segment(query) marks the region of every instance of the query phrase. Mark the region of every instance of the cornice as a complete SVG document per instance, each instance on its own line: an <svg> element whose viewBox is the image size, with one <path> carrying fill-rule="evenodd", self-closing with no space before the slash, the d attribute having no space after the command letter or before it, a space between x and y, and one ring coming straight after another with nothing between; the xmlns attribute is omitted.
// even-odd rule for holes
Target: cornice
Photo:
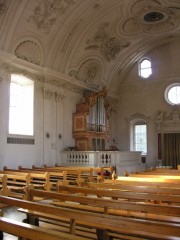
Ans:
<svg viewBox="0 0 180 240"><path fill-rule="evenodd" d="M5 64L9 66L10 67L21 69L21 71L26 71L37 76L39 78L44 78L46 83L47 81L49 85L50 84L57 86L55 87L62 86L68 89L69 90L77 92L82 92L80 91L86 90L97 91L96 87L86 83L73 78L69 76L59 72L52 70L51 69L42 67L26 61L18 58L14 55L3 51L0 51L0 65Z"/></svg>

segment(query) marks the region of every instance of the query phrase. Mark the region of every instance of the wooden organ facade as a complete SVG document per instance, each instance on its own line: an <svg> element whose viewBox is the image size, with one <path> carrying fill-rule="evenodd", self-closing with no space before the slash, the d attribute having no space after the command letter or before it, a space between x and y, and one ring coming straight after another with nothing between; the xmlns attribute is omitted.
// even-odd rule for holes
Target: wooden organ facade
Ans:
<svg viewBox="0 0 180 240"><path fill-rule="evenodd" d="M76 105L76 111L73 115L73 137L75 140L75 145L79 151L102 151L106 149L110 138L110 128L109 124L110 112L110 105L107 100L107 90L103 90L99 92L95 92L84 95L83 99L81 103Z"/></svg>

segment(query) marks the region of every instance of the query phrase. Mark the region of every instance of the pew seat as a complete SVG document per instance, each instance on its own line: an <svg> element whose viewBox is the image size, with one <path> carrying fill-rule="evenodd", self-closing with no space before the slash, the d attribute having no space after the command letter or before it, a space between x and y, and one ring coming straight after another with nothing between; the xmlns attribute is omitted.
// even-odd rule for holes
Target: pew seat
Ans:
<svg viewBox="0 0 180 240"><path fill-rule="evenodd" d="M74 240L74 236L71 234L57 231L50 229L49 228L47 232L47 228L36 226L14 220L8 218L0 217L0 230L2 231L13 235L19 237L19 240L23 239L38 240L42 239L45 240L60 240L58 239L65 240ZM88 240L88 238L77 236L76 235L76 240Z"/></svg>

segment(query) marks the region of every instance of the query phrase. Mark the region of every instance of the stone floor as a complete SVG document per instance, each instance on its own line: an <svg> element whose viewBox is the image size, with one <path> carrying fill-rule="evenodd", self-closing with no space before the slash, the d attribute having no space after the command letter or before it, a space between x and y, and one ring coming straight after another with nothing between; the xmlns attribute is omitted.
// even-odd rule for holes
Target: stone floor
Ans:
<svg viewBox="0 0 180 240"><path fill-rule="evenodd" d="M10 218L15 220L23 222L21 221L26 218L26 215L17 211L17 208L13 207L6 207L2 209L4 214L4 217ZM17 240L18 238L18 237L5 233L3 233L4 237L3 235L3 240Z"/></svg>

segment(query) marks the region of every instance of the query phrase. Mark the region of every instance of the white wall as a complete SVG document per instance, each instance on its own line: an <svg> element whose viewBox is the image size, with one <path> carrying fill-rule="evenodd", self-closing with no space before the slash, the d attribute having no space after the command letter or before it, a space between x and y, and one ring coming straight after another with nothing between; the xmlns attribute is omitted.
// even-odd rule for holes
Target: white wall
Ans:
<svg viewBox="0 0 180 240"><path fill-rule="evenodd" d="M75 111L76 105L80 100L81 96L80 94L68 91L65 92L63 89L49 85L45 85L41 83L36 82L36 76L34 76L35 84L35 107L34 111L35 115L34 124L34 135L35 143L34 145L22 144L7 144L8 120L9 87L10 75L4 74L0 83L0 127L0 169L7 165L10 168L16 168L20 165L26 167L30 167L34 164L39 167L44 164L53 165L59 161L61 151L68 146L74 146L74 140L72 137L72 115ZM49 138L46 137L46 133L49 133ZM42 93L45 86L45 94ZM62 138L58 138L60 134Z"/></svg>
<svg viewBox="0 0 180 240"><path fill-rule="evenodd" d="M117 106L117 112L116 125L117 129L116 133L116 137L118 144L119 149L125 151L130 149L130 138L129 119L135 114L142 114L146 116L148 120L148 148L147 163L151 163L158 160L157 137L157 130L155 122L155 116L159 110L167 112L172 112L173 107L168 104L165 100L164 95L165 88L170 84L176 82L180 82L180 39L176 39L165 45L160 48L155 49L144 56L150 58L152 62L152 67L153 75L148 79L143 79L138 76L138 65L136 62L124 81L124 83L121 87L119 93L119 98Z"/></svg>

